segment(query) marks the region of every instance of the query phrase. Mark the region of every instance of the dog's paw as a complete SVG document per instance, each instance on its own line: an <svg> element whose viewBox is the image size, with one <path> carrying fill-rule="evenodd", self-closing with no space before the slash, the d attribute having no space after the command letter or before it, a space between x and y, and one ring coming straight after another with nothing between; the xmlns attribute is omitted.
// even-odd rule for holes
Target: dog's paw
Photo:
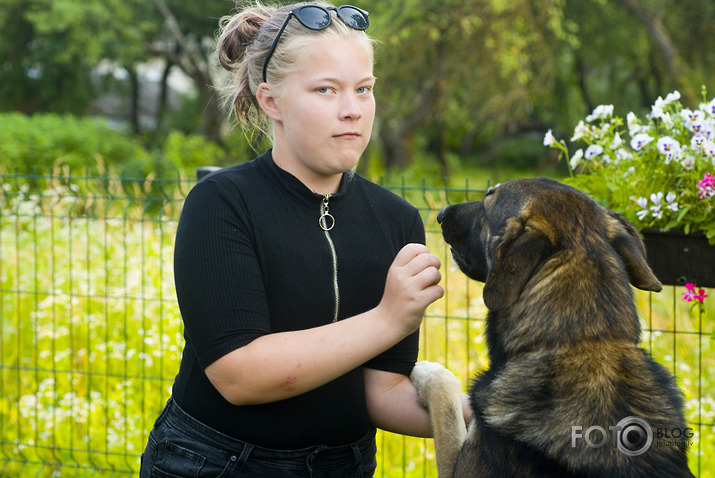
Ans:
<svg viewBox="0 0 715 478"><path fill-rule="evenodd" d="M448 388L455 388L458 393L461 386L459 381L453 373L440 364L434 362L424 361L420 361L413 368L410 378L417 390L420 403L424 406L428 407L432 397L435 393Z"/></svg>

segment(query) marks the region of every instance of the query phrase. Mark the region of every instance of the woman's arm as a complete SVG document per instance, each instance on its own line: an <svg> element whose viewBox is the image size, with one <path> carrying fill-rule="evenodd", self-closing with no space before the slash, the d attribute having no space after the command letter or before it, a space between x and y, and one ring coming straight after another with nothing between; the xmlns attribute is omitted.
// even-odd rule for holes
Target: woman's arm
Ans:
<svg viewBox="0 0 715 478"><path fill-rule="evenodd" d="M371 421L376 427L395 433L420 437L432 437L429 412L419 402L417 391L409 378L405 375L373 369L363 368L368 411ZM463 394L462 403L465 423L469 426L472 419L472 413L467 394Z"/></svg>
<svg viewBox="0 0 715 478"><path fill-rule="evenodd" d="M373 425L381 429L400 434L427 438L432 436L429 412L419 403L416 389L408 377L401 374L373 369L364 368L363 372L365 383L366 397L369 416Z"/></svg>
<svg viewBox="0 0 715 478"><path fill-rule="evenodd" d="M206 367L205 372L216 389L231 403L238 405L268 403L296 396L316 388L354 369L394 345L419 327L426 307L443 295L443 290L438 284L441 278L439 271L440 262L423 244L409 244L398 253L388 272L384 295L377 307L357 316L323 326L304 330L271 334L260 337L248 344L225 355Z"/></svg>

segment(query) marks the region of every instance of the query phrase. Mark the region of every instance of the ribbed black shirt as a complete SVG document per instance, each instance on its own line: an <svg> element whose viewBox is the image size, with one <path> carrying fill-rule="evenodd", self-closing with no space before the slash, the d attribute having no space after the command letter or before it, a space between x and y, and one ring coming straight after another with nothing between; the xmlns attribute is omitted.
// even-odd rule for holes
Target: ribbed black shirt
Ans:
<svg viewBox="0 0 715 478"><path fill-rule="evenodd" d="M425 243L424 227L418 210L398 196L356 174L345 173L338 193L328 198L329 212L336 220L329 239L318 224L324 196L312 192L295 177L276 166L269 151L254 160L215 172L195 185L186 198L176 236L174 264L176 291L184 324L185 348L172 393L178 405L199 421L230 436L263 447L278 449L298 449L321 444L332 446L353 442L363 437L370 429L361 370L357 369L317 389L290 399L264 405L234 406L227 402L205 377L204 368L222 356L266 334L311 328L329 323L334 319L336 300L332 246L337 258L338 319L344 319L374 308L382 297L388 269L397 253L406 243ZM409 375L418 353L418 332L413 334L363 366Z"/></svg>

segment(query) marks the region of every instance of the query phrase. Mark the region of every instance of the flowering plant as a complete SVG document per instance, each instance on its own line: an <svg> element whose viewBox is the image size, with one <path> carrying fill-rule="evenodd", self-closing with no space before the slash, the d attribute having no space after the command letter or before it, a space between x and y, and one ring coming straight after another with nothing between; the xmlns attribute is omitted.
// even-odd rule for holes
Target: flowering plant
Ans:
<svg viewBox="0 0 715 478"><path fill-rule="evenodd" d="M705 289L701 288L697 289L697 283L685 283L686 292L682 292L682 300L686 302L692 303L691 310L697 308L701 314L704 312L704 300L709 296L705 293ZM715 330L710 338L715 341Z"/></svg>
<svg viewBox="0 0 715 478"><path fill-rule="evenodd" d="M696 290L697 284L693 283L685 283L686 292L682 293L683 297L683 300L689 302L698 301L703 304L705 298L709 297L708 296L703 288L697 289Z"/></svg>
<svg viewBox="0 0 715 478"><path fill-rule="evenodd" d="M715 243L715 99L708 101L703 87L703 102L695 109L685 108L680 102L680 94L676 91L656 100L649 114L643 120L630 111L624 120L615 114L613 105L601 105L577 125L570 141L586 143L569 157L569 150L564 140L557 140L550 129L544 137L544 145L558 149L569 165L570 177L565 181L590 195L605 207L621 213L638 228L653 227L665 229L678 228L686 232L703 231L711 245Z"/></svg>

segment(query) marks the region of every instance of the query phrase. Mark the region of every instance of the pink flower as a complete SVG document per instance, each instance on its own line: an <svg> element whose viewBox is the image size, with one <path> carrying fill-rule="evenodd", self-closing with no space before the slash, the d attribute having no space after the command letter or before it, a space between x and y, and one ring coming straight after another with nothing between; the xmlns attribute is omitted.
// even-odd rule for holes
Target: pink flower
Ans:
<svg viewBox="0 0 715 478"><path fill-rule="evenodd" d="M702 304L704 300L709 295L705 294L705 289L701 288L696 291L697 284L693 283L685 283L686 292L682 293L684 301L690 302L694 300L700 301Z"/></svg>
<svg viewBox="0 0 715 478"><path fill-rule="evenodd" d="M709 199L715 196L715 178L710 173L706 173L701 181L698 182L698 191L700 199Z"/></svg>

